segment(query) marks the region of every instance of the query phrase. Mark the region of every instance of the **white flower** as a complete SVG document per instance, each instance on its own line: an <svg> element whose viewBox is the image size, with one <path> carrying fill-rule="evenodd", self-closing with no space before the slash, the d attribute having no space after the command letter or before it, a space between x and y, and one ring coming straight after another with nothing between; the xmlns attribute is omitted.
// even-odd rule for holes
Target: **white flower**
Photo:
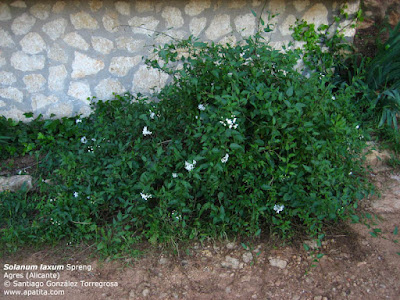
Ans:
<svg viewBox="0 0 400 300"><path fill-rule="evenodd" d="M360 125L358 125L357 124L356 129L359 129L360 127Z"/></svg>
<svg viewBox="0 0 400 300"><path fill-rule="evenodd" d="M196 166L196 162L194 159L192 164L186 161L185 162L185 169L190 172L192 169L193 171L195 164Z"/></svg>
<svg viewBox="0 0 400 300"><path fill-rule="evenodd" d="M348 176L349 174L350 176L353 175L353 172L349 172Z"/></svg>
<svg viewBox="0 0 400 300"><path fill-rule="evenodd" d="M153 119L155 118L155 113L150 110L150 118Z"/></svg>
<svg viewBox="0 0 400 300"><path fill-rule="evenodd" d="M95 142L97 140L94 138L90 139Z"/></svg>
<svg viewBox="0 0 400 300"><path fill-rule="evenodd" d="M171 214L172 217L178 220L181 219L181 215L177 214L179 213L174 210Z"/></svg>
<svg viewBox="0 0 400 300"><path fill-rule="evenodd" d="M143 200L144 199L146 201L150 198L152 198L152 195L150 194L144 194L143 192L141 193L140 194Z"/></svg>
<svg viewBox="0 0 400 300"><path fill-rule="evenodd" d="M230 128L234 128L235 130L238 126L238 124L236 124L236 118L232 119L234 120L226 119L226 120L229 127Z"/></svg>
<svg viewBox="0 0 400 300"><path fill-rule="evenodd" d="M221 160L222 163L226 163L228 160L229 156L228 152Z"/></svg>
<svg viewBox="0 0 400 300"><path fill-rule="evenodd" d="M152 133L152 132L148 130L147 126L144 127L142 132L144 136L149 135L153 134Z"/></svg>
<svg viewBox="0 0 400 300"><path fill-rule="evenodd" d="M82 143L86 144L87 142L87 138L85 136L81 138L81 143Z"/></svg>
<svg viewBox="0 0 400 300"><path fill-rule="evenodd" d="M279 205L275 204L273 209L277 212L275 213L279 213L278 214L282 211L283 211L284 207L284 205Z"/></svg>
<svg viewBox="0 0 400 300"><path fill-rule="evenodd" d="M178 174L176 173L172 173L172 177L175 178L179 177L178 176Z"/></svg>
<svg viewBox="0 0 400 300"><path fill-rule="evenodd" d="M200 111L204 111L206 109L204 105L202 104L200 104L199 103L198 108Z"/></svg>
<svg viewBox="0 0 400 300"><path fill-rule="evenodd" d="M54 225L58 225L59 226L60 225L60 221L57 221L52 218L50 219L52 224Z"/></svg>
<svg viewBox="0 0 400 300"><path fill-rule="evenodd" d="M335 96L332 96L332 100L336 100Z"/></svg>
<svg viewBox="0 0 400 300"><path fill-rule="evenodd" d="M225 126L229 126L230 130L232 128L236 129L238 126L238 124L236 124L237 117L236 119L235 115L230 116L234 119L225 119L225 123L224 121L221 121L219 122Z"/></svg>
<svg viewBox="0 0 400 300"><path fill-rule="evenodd" d="M76 122L76 124L81 123L82 123L82 120L81 119L77 119Z"/></svg>
<svg viewBox="0 0 400 300"><path fill-rule="evenodd" d="M73 194L75 198L77 198L79 194L78 192L74 192Z"/></svg>

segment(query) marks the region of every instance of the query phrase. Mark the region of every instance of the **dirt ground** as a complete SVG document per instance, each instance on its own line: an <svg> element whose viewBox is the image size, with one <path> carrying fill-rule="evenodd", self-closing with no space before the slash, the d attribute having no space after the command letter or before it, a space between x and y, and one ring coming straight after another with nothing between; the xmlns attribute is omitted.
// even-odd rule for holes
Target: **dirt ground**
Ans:
<svg viewBox="0 0 400 300"><path fill-rule="evenodd" d="M69 246L45 249L40 251L28 250L16 255L0 258L0 298L9 299L75 299L79 300L116 299L285 299L293 300L362 299L400 299L400 244L394 240L400 239L396 231L400 224L400 170L392 169L376 157L377 153L373 153L374 157L368 159L373 168L369 177L381 191L381 197L373 197L362 201L363 210L377 216L372 219L376 225L370 228L362 224L344 224L328 235L321 250L325 254L315 268L311 267L314 259L304 249L301 242L288 246L279 246L276 241L262 239L246 244L247 249L238 241L210 241L203 244L195 243L181 249L178 254L160 249L148 251L141 258L124 258L119 260L102 262L90 256L91 248L85 247L78 249ZM60 265L64 270L54 271L40 270L40 265ZM37 296L17 296L5 295L10 290L33 293ZM39 270L29 272L14 269L23 266L37 265ZM22 287L17 283L29 281L42 286L34 286ZM370 233L374 228L379 228L382 232L379 237L373 237ZM57 296L45 296L45 293L62 293ZM34 276L52 276L57 278L34 278ZM81 270L71 270L71 266L83 268ZM312 247L316 245L311 241L305 241ZM20 274L26 278L16 278Z"/></svg>

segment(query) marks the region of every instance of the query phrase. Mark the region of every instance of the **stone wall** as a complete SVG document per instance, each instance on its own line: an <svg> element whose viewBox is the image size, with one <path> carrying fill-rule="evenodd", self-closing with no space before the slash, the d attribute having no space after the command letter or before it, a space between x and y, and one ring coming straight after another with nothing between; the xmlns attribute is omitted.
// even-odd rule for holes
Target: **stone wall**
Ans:
<svg viewBox="0 0 400 300"><path fill-rule="evenodd" d="M134 92L148 93L155 87L162 87L169 78L153 69L148 69L143 63L143 56L149 56L154 46L169 42L172 38L181 39L193 35L205 41L214 41L220 43L234 43L255 32L259 20L251 13L252 9L267 20L267 11L279 14L272 22L276 24L276 29L269 37L273 45L279 48L291 38L289 28L299 17L318 24L329 22L343 3L349 3L349 13L356 11L360 5L358 0L345 1L289 0L169 0L105 1L97 0L81 1L21 0L15 1L0 1L0 114L18 120L26 120L22 113L31 112L49 117L54 114L60 117L78 114L87 115L90 111L88 97L95 96L99 99L110 99L113 93Z"/></svg>

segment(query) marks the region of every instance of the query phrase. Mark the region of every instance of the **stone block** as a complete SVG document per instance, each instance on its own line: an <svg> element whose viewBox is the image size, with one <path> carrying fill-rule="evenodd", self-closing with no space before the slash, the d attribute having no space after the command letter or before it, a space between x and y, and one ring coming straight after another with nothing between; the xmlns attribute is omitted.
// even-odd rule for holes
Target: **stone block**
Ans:
<svg viewBox="0 0 400 300"><path fill-rule="evenodd" d="M160 21L156 19L156 18L152 16L147 16L149 17L135 17L131 18L128 22L129 26L132 28L132 32L136 34L143 34L151 36L154 35L156 29Z"/></svg>
<svg viewBox="0 0 400 300"><path fill-rule="evenodd" d="M65 7L66 3L65 1L57 1L53 6L52 8L52 12L58 14L63 12Z"/></svg>
<svg viewBox="0 0 400 300"><path fill-rule="evenodd" d="M127 16L131 15L130 14L130 3L125 1L117 1L115 4L115 9L118 10L116 11L122 15Z"/></svg>
<svg viewBox="0 0 400 300"><path fill-rule="evenodd" d="M4 71L0 71L0 84L5 85L11 85L16 82L16 78L14 74L10 72Z"/></svg>
<svg viewBox="0 0 400 300"><path fill-rule="evenodd" d="M100 82L95 88L96 97L99 99L104 100L109 100L111 99L113 95L111 94L115 93L118 94L122 94L126 92L127 90L118 80L109 78L101 81Z"/></svg>
<svg viewBox="0 0 400 300"><path fill-rule="evenodd" d="M53 21L46 23L42 28L43 32L44 32L53 40L55 40L59 38L64 35L65 30L67 25L67 20L63 18L60 18Z"/></svg>
<svg viewBox="0 0 400 300"><path fill-rule="evenodd" d="M69 86L68 93L68 95L74 98L81 100L85 100L90 97L92 96L89 84L88 84L84 82L71 82Z"/></svg>
<svg viewBox="0 0 400 300"><path fill-rule="evenodd" d="M256 27L256 19L252 13L247 13L249 14L241 15L239 16L234 19L234 23L237 31L244 37L247 37L255 33Z"/></svg>
<svg viewBox="0 0 400 300"><path fill-rule="evenodd" d="M14 87L6 87L8 88L4 88L0 89L0 97L13 100L21 103L23 100L23 94L21 91Z"/></svg>
<svg viewBox="0 0 400 300"><path fill-rule="evenodd" d="M286 17L281 26L279 26L279 29L281 33L283 36L287 35L291 35L292 33L292 31L290 29L291 26L295 25L297 19L293 14L292 16L291 14Z"/></svg>
<svg viewBox="0 0 400 300"><path fill-rule="evenodd" d="M155 10L155 5L153 0L138 0L134 2L135 6L135 12L139 13L152 12Z"/></svg>
<svg viewBox="0 0 400 300"><path fill-rule="evenodd" d="M88 29L93 30L98 28L98 22L89 14L86 12L82 11L75 14L71 14L70 17L71 22L76 30L83 29Z"/></svg>
<svg viewBox="0 0 400 300"><path fill-rule="evenodd" d="M11 25L11 29L14 34L17 35L23 35L28 33L32 28L36 21L36 19L32 16L31 16L26 13L25 13L20 16L14 19L14 20Z"/></svg>
<svg viewBox="0 0 400 300"><path fill-rule="evenodd" d="M10 5L10 6L18 8L26 8L27 6L25 2L26 1L19 0L12 2Z"/></svg>
<svg viewBox="0 0 400 300"><path fill-rule="evenodd" d="M314 5L309 9L306 12L303 16L303 19L309 23L313 23L315 24L315 28L317 28L322 24L328 24L328 10L325 5L321 3L318 3Z"/></svg>
<svg viewBox="0 0 400 300"><path fill-rule="evenodd" d="M45 57L42 55L29 55L19 51L20 52L13 53L11 57L11 64L15 69L26 72L27 71L31 71L40 70L44 68L45 62Z"/></svg>
<svg viewBox="0 0 400 300"><path fill-rule="evenodd" d="M141 62L142 59L140 55L133 57L113 57L111 60L110 66L109 67L109 71L110 73L119 77L126 76L129 71L130 70L135 66Z"/></svg>
<svg viewBox="0 0 400 300"><path fill-rule="evenodd" d="M190 0L188 4L186 5L184 9L186 14L190 16L196 16L203 12L205 10L211 7L211 1L209 0L198 1L196 0Z"/></svg>
<svg viewBox="0 0 400 300"><path fill-rule="evenodd" d="M32 101L31 105L33 110L36 111L43 108L48 105L53 104L59 101L59 100L56 96L50 95L52 96L46 96L42 94L36 94L32 96Z"/></svg>
<svg viewBox="0 0 400 300"><path fill-rule="evenodd" d="M66 69L64 65L60 65L58 66L53 66L49 68L49 75L48 86L50 90L55 91L59 91L64 89L64 85L65 79L66 79L68 74Z"/></svg>
<svg viewBox="0 0 400 300"><path fill-rule="evenodd" d="M120 23L118 18L118 14L116 12L108 10L104 16L103 16L102 20L104 28L109 32L113 33L118 31L120 26Z"/></svg>
<svg viewBox="0 0 400 300"><path fill-rule="evenodd" d="M46 46L46 45L43 39L38 33L35 32L31 32L27 34L21 39L20 44L21 46L23 51L28 54L37 54L45 50Z"/></svg>
<svg viewBox="0 0 400 300"><path fill-rule="evenodd" d="M79 52L75 52L75 56L74 60L72 64L72 72L71 77L74 78L82 78L86 76L98 74L97 73L104 68L104 62L100 60L92 58L86 55Z"/></svg>
<svg viewBox="0 0 400 300"><path fill-rule="evenodd" d="M129 37L121 37L116 39L117 47L118 49L125 50L131 53L141 51L142 49L142 52L145 45L145 41L143 40L134 39Z"/></svg>
<svg viewBox="0 0 400 300"><path fill-rule="evenodd" d="M90 0L89 2L89 6L92 12L96 12L102 8L103 6L103 1L99 0Z"/></svg>
<svg viewBox="0 0 400 300"><path fill-rule="evenodd" d="M3 116L6 118L10 118L16 121L20 121L25 122L31 120L29 117L29 119L24 116L24 112L18 109L14 106L10 106L12 107L10 109L6 111L2 111L1 114Z"/></svg>
<svg viewBox="0 0 400 300"><path fill-rule="evenodd" d="M10 34L6 31L0 28L0 47L6 47L10 48L14 47L15 44Z"/></svg>
<svg viewBox="0 0 400 300"><path fill-rule="evenodd" d="M154 89L158 91L165 85L169 77L168 75L157 70L153 68L149 68L143 64L135 74L132 83L133 86L132 89L135 92L146 93L150 93Z"/></svg>
<svg viewBox="0 0 400 300"><path fill-rule="evenodd" d="M231 9L239 9L244 7L247 3L247 1L245 0L231 0L230 2L229 0L228 8Z"/></svg>
<svg viewBox="0 0 400 300"><path fill-rule="evenodd" d="M35 93L40 91L44 89L43 88L46 82L46 79L40 74L28 74L30 75L25 75L23 78L23 82L24 82L26 86L26 90L30 93Z"/></svg>
<svg viewBox="0 0 400 300"><path fill-rule="evenodd" d="M30 13L35 17L41 20L45 20L49 17L51 6L50 4L41 3L37 3L30 8Z"/></svg>
<svg viewBox="0 0 400 300"><path fill-rule="evenodd" d="M207 38L214 41L223 36L231 32L232 30L230 23L230 16L227 14L220 14L215 16L211 22L210 26L207 29L205 33Z"/></svg>
<svg viewBox="0 0 400 300"><path fill-rule="evenodd" d="M292 2L294 3L293 4L297 12L303 12L310 4L310 0L296 0Z"/></svg>
<svg viewBox="0 0 400 300"><path fill-rule="evenodd" d="M114 48L114 42L106 38L98 36L95 36L91 38L91 42L94 49L95 50L103 54L109 54Z"/></svg>
<svg viewBox="0 0 400 300"><path fill-rule="evenodd" d="M6 177L0 176L0 192L7 191L15 192L19 190L24 186L29 190L32 189L32 177L29 175L14 175L16 176Z"/></svg>
<svg viewBox="0 0 400 300"><path fill-rule="evenodd" d="M85 51L89 49L89 45L84 39L81 35L76 32L72 32L67 34L66 34L63 40L66 43L70 46L81 50L85 50Z"/></svg>
<svg viewBox="0 0 400 300"><path fill-rule="evenodd" d="M0 3L0 21L7 21L12 19L12 18L9 6L8 5L4 3Z"/></svg>
<svg viewBox="0 0 400 300"><path fill-rule="evenodd" d="M59 44L56 43L52 45L48 51L48 58L55 61L63 63L66 63L68 59L68 57L66 53Z"/></svg>
<svg viewBox="0 0 400 300"><path fill-rule="evenodd" d="M180 9L176 7L166 6L163 10L161 16L165 19L166 23L166 27L168 28L172 27L173 28L178 28L183 26L184 22Z"/></svg>
<svg viewBox="0 0 400 300"><path fill-rule="evenodd" d="M50 106L45 115L46 118L50 118L50 117L53 113L55 116L55 118L59 118L68 117L72 116L73 111L73 107L72 103L64 102L60 103L56 103Z"/></svg>
<svg viewBox="0 0 400 300"><path fill-rule="evenodd" d="M190 22L189 26L190 32L192 35L196 37L200 35L200 34L205 28L207 21L208 20L204 17L200 18L194 17Z"/></svg>

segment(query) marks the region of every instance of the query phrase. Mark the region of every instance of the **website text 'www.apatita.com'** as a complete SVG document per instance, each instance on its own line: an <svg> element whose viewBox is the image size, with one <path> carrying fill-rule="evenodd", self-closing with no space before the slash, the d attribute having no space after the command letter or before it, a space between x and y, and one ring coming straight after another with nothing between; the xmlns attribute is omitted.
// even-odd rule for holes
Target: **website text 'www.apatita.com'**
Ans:
<svg viewBox="0 0 400 300"><path fill-rule="evenodd" d="M64 290L49 290L39 289L36 289L32 290L4 290L4 293L3 291L4 296L60 296L64 295Z"/></svg>

